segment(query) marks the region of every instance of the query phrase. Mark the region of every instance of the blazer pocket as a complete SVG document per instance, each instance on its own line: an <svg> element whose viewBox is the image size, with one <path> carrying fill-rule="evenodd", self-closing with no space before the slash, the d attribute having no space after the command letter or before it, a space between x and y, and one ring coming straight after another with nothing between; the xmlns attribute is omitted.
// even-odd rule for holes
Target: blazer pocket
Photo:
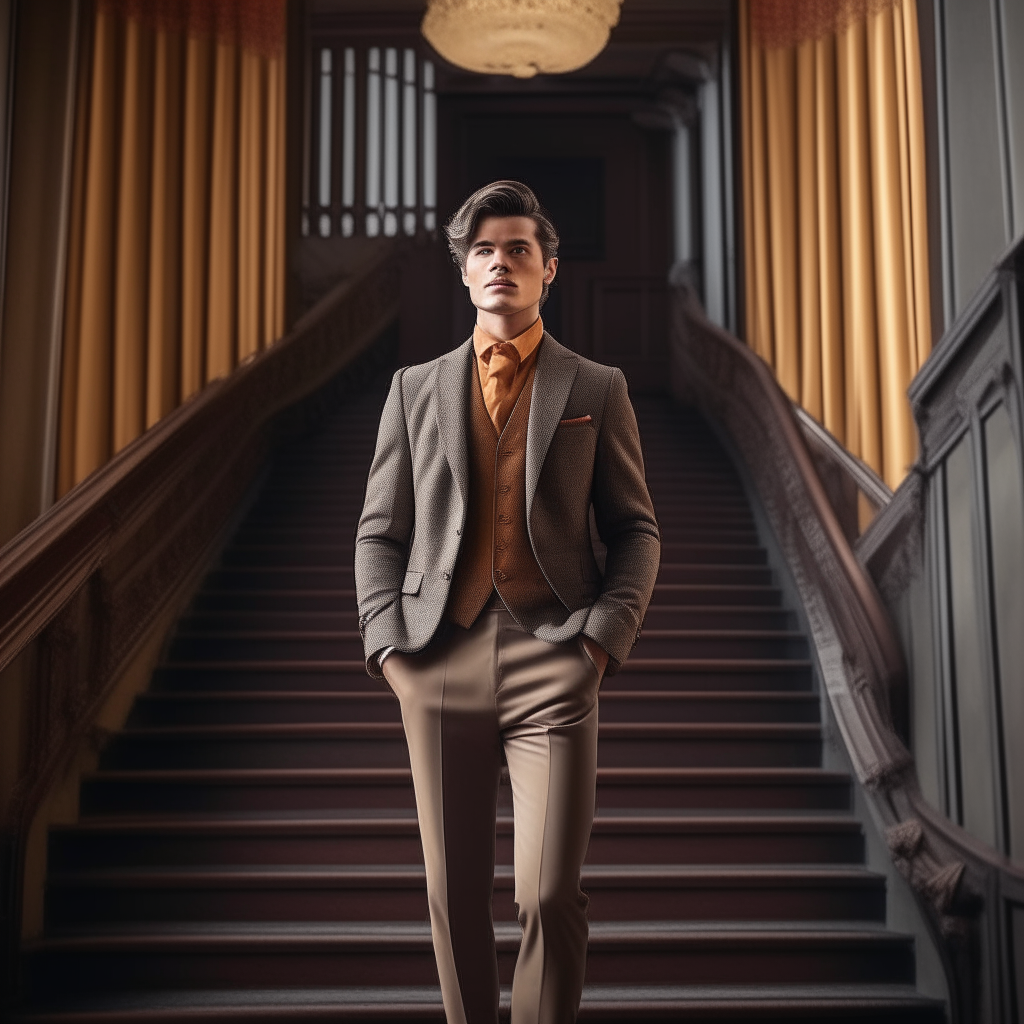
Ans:
<svg viewBox="0 0 1024 1024"><path fill-rule="evenodd" d="M592 422L592 418L590 414L588 414L581 416L559 420L559 426L570 426L586 424Z"/></svg>
<svg viewBox="0 0 1024 1024"><path fill-rule="evenodd" d="M424 573L415 571L407 571L405 575L401 590L403 594L410 595L415 595L419 593Z"/></svg>

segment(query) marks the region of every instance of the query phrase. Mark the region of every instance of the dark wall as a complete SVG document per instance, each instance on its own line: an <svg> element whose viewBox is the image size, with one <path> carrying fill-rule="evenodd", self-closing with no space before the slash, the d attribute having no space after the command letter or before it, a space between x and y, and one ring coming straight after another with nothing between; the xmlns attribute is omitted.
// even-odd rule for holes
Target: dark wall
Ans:
<svg viewBox="0 0 1024 1024"><path fill-rule="evenodd" d="M962 310L1009 243L1024 232L1024 46L1024 5L1018 0L919 0L923 81L929 132L929 190L934 196L931 223L933 262L932 289L937 295L934 330L936 340Z"/></svg>

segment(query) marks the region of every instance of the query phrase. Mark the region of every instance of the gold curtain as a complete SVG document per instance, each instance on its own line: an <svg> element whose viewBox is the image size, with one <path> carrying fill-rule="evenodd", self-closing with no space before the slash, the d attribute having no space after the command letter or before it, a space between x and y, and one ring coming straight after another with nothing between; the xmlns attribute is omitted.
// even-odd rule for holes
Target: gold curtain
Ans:
<svg viewBox="0 0 1024 1024"><path fill-rule="evenodd" d="M740 0L740 57L747 342L772 366L783 389L895 488L916 458L916 435L905 390L931 349L923 111L916 0Z"/></svg>
<svg viewBox="0 0 1024 1024"><path fill-rule="evenodd" d="M96 0L80 75L66 293L61 393L58 492L59 497L209 381L224 374L282 334L284 323L284 0Z"/></svg>

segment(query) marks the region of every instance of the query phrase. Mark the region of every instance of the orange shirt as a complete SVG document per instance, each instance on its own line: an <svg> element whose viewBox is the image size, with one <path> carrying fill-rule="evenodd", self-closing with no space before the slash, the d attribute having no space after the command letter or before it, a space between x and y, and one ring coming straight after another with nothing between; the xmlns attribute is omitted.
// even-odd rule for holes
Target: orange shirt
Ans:
<svg viewBox="0 0 1024 1024"><path fill-rule="evenodd" d="M490 335L478 325L474 328L473 342L480 383L488 413L499 434L503 430L514 407L536 357L536 350L542 338L544 329L542 319L538 318L528 329L515 338L506 343L514 348L519 357L518 366L508 393L499 400L489 399L488 390L485 386L491 347L501 342Z"/></svg>

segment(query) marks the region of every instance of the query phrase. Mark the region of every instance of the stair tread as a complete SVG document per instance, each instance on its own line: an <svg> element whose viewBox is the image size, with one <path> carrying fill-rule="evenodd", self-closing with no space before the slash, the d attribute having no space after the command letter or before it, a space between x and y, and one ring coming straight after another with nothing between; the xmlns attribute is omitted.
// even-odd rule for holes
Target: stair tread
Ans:
<svg viewBox="0 0 1024 1024"><path fill-rule="evenodd" d="M355 670L365 672L364 659L280 659L236 660L212 660L166 661L163 667L172 667L179 670L219 670L272 671L284 669L301 669L307 671L328 671ZM813 663L808 659L760 658L639 658L628 661L629 671L640 671L682 667L724 671L741 670L786 670L810 668Z"/></svg>
<svg viewBox="0 0 1024 1024"><path fill-rule="evenodd" d="M396 704L396 699L390 691L382 689L367 691L231 690L175 691L158 691L141 694L138 699L148 703L197 703L224 701L243 703L250 700L295 702L310 701L349 704L381 703ZM750 700L800 704L819 704L820 696L814 692L779 690L742 691L696 690L681 691L631 689L627 691L610 690L601 694L599 701L615 703L636 700L690 703L710 699L741 703Z"/></svg>
<svg viewBox="0 0 1024 1024"><path fill-rule="evenodd" d="M286 639L290 640L313 639L353 639L361 636L358 630L283 630L241 630L185 629L176 632L175 639L201 638L206 639L249 639L267 640ZM671 638L684 640L695 638L718 639L729 641L741 639L803 639L805 634L798 630L776 629L696 629L655 628L643 630L644 638Z"/></svg>
<svg viewBox="0 0 1024 1024"><path fill-rule="evenodd" d="M409 943L433 949L429 923L416 921L354 922L206 921L133 922L129 921L60 927L44 938L27 943L28 949L90 949L157 950L199 946L215 947L329 945L349 947ZM591 946L625 943L658 945L668 943L694 945L772 944L803 947L824 944L847 946L883 945L900 946L912 941L912 935L895 932L876 922L851 920L831 921L647 920L639 921L592 921L589 930ZM495 921L494 930L498 947L516 948L522 935L518 923Z"/></svg>
<svg viewBox="0 0 1024 1024"><path fill-rule="evenodd" d="M286 1011L300 1019L343 1019L366 1020L366 1014L387 1013L392 1007L410 1014L428 1014L432 1020L442 1020L440 988L424 986L352 987L341 988L223 989L183 989L89 994L76 1000L74 1008L63 1009L64 1002L55 1001L34 1012L17 1015L12 1020L48 1024L135 1021L176 1019L179 1011L189 1020L260 1019ZM926 1008L942 1009L942 1002L921 995L913 986L895 983L795 984L707 985L584 985L581 1006L581 1021L594 1012L628 1009L632 1013L712 1012L744 1009L801 1013ZM506 1009L510 1001L510 987L502 986L500 1004Z"/></svg>
<svg viewBox="0 0 1024 1024"><path fill-rule="evenodd" d="M170 769L105 769L86 774L87 779L134 779L140 781L178 781L184 779L251 782L296 780L309 782L366 779L411 780L409 768L243 768L215 769L174 768ZM779 781L809 781L848 782L850 777L847 773L812 767L713 767L612 768L598 767L597 779L630 779L655 782L660 780L695 779L729 782L737 781L770 784Z"/></svg>
<svg viewBox="0 0 1024 1024"><path fill-rule="evenodd" d="M253 738L308 737L336 738L357 737L391 739L405 737L401 722L347 722L329 723L313 722L309 723L239 723L210 725L192 724L152 727L125 727L118 735L123 738L168 739L195 737ZM704 722L603 722L598 725L599 734L610 738L632 736L673 737L719 736L723 738L750 736L816 736L821 734L820 723Z"/></svg>
<svg viewBox="0 0 1024 1024"><path fill-rule="evenodd" d="M51 885L119 885L128 887L142 885L186 886L259 885L269 883L301 885L349 882L354 885L403 881L424 885L425 871L423 865L409 864L322 865L307 864L284 865L152 865L55 871L49 876ZM810 865L756 865L625 864L605 865L586 864L583 870L583 880L594 885L612 881L633 883L637 885L670 884L697 887L712 885L770 884L782 887L824 881L860 886L875 886L884 881L884 876L860 866ZM514 877L511 864L496 864L495 878L507 883Z"/></svg>
<svg viewBox="0 0 1024 1024"><path fill-rule="evenodd" d="M97 833L126 834L130 833L203 834L280 834L376 832L419 832L415 812L411 810L402 815L389 808L387 816L364 809L347 809L328 817L318 810L317 816L287 817L246 814L213 818L128 815L113 817L85 817L73 824L53 826L52 831L59 834ZM630 832L668 831L691 833L705 830L745 832L750 831L806 830L860 833L860 823L852 816L820 811L808 811L798 815L787 809L773 815L761 810L747 814L738 814L734 811L708 814L706 810L692 811L677 809L670 814L659 808L656 813L637 811L629 815L598 810L592 831L597 834L619 830ZM512 830L512 816L498 813L497 824L499 832Z"/></svg>

